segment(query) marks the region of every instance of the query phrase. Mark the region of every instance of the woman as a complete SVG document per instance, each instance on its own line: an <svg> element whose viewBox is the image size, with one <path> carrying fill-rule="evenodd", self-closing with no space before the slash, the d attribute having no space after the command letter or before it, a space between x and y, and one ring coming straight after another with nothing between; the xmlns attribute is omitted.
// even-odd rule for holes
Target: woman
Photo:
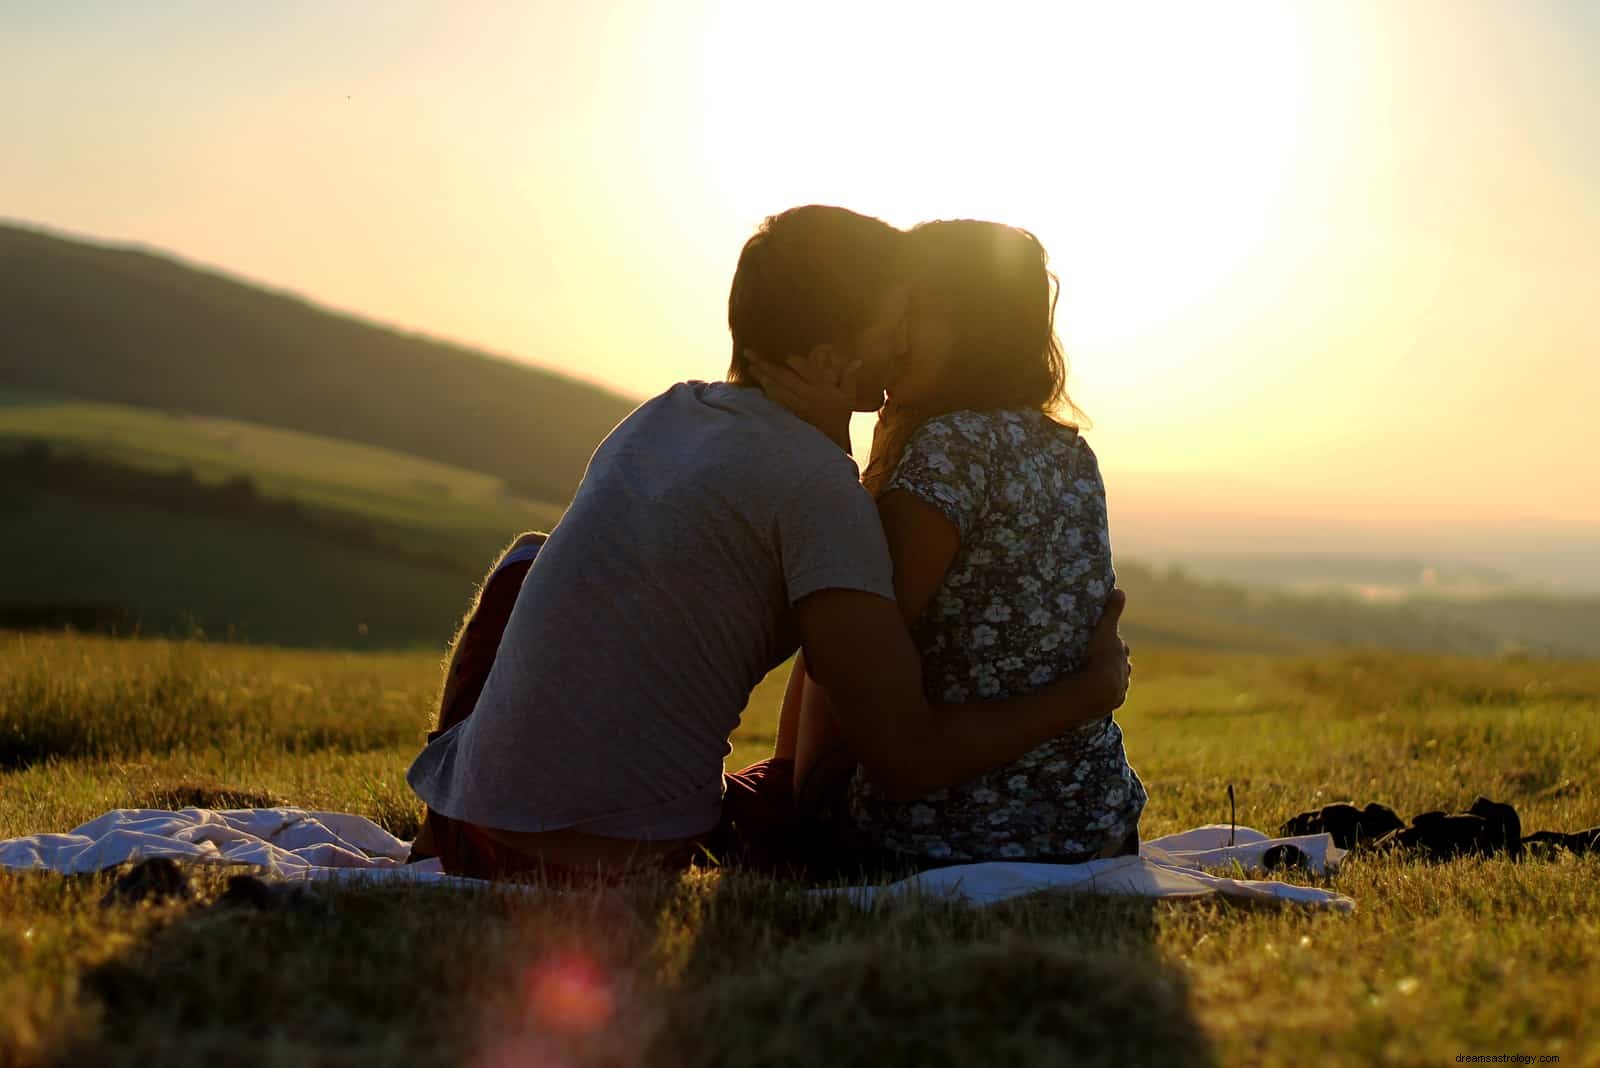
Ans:
<svg viewBox="0 0 1600 1068"><path fill-rule="evenodd" d="M1114 585L1103 487L1094 454L1074 426L1051 413L1072 406L1065 392L1065 364L1053 325L1055 300L1045 252L1032 233L998 224L965 220L922 224L909 234L907 256L912 295L906 361L878 427L864 482L876 497L895 566L894 589L922 658L929 701L1003 700L1029 693L1076 669ZM858 770L848 788L849 817L870 846L915 865L1010 858L1074 862L1137 851L1137 824L1147 798L1126 758L1120 728L1110 716L1057 737L990 774L909 802L889 800ZM798 722L798 777L804 778L835 737L824 693L797 670L785 704L785 719ZM782 370L762 383L812 404L831 403L826 391Z"/></svg>

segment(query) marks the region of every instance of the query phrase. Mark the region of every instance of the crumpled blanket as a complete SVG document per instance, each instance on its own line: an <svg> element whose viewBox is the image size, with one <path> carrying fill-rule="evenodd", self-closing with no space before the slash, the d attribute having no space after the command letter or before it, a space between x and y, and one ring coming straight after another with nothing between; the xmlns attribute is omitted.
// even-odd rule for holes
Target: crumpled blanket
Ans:
<svg viewBox="0 0 1600 1068"><path fill-rule="evenodd" d="M114 810L67 833L34 835L0 842L0 869L15 871L50 871L65 875L87 874L148 858L165 857L183 863L252 867L281 880L367 879L477 886L481 882L444 875L437 863L405 865L410 846L369 820L353 814L285 808L214 810L190 808L176 811L133 809Z"/></svg>
<svg viewBox="0 0 1600 1068"><path fill-rule="evenodd" d="M443 874L437 860L405 865L410 846L360 815L292 809L189 810L114 810L65 834L40 834L0 842L0 870L86 874L157 856L187 863L253 867L281 880L340 880L485 888L491 883ZM1349 911L1354 901L1333 891L1270 880L1238 879L1209 875L1202 869L1237 864L1245 870L1261 868L1264 855L1275 846L1291 845L1300 851L1306 867L1315 874L1331 870L1345 854L1326 833L1274 840L1250 828L1210 825L1142 843L1140 855L1070 865L994 862L938 868L889 885L830 888L813 892L820 895L845 895L864 906L884 895L915 893L947 896L979 906L1043 890L1186 898L1215 894Z"/></svg>
<svg viewBox="0 0 1600 1068"><path fill-rule="evenodd" d="M1320 875L1334 869L1347 852L1335 845L1327 833L1274 839L1252 828L1212 824L1141 843L1139 855L1096 860L1079 864L1045 864L1018 862L985 862L932 869L888 885L824 889L817 894L844 895L865 906L887 895L914 895L949 898L983 906L1043 890L1129 895L1157 898L1190 898L1217 895L1270 903L1289 903L1344 912L1354 911L1355 900L1330 890L1267 879L1232 878L1208 874L1204 869L1238 866L1242 873L1264 871L1264 858L1273 849L1290 845L1300 851L1305 869Z"/></svg>

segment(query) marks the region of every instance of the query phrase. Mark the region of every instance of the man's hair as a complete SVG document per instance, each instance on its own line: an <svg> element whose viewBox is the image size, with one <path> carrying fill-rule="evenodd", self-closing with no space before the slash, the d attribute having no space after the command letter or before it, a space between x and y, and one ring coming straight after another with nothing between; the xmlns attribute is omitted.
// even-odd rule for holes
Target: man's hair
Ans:
<svg viewBox="0 0 1600 1068"><path fill-rule="evenodd" d="M733 342L729 381L748 383L746 351L761 360L778 361L791 355L808 353L818 344L847 342L867 326L895 277L901 232L883 221L833 206L807 205L768 217L742 248L729 296L728 320Z"/></svg>

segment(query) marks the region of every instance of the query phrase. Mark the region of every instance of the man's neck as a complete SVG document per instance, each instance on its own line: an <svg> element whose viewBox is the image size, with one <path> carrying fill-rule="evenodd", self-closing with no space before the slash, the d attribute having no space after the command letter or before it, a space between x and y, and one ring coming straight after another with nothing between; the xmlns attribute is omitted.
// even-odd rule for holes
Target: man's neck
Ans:
<svg viewBox="0 0 1600 1068"><path fill-rule="evenodd" d="M729 385L756 390L774 404L790 412L802 421L816 428L847 454L852 454L852 448L850 432L850 420L848 414L838 426L830 426L787 404L779 398L771 396L757 383L741 381L731 376L727 381Z"/></svg>

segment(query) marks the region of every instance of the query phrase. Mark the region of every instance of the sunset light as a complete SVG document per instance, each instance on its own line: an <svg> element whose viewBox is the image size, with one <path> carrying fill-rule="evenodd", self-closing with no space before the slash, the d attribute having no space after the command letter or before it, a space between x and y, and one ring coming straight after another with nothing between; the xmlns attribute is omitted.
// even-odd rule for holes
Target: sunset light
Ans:
<svg viewBox="0 0 1600 1068"><path fill-rule="evenodd" d="M47 108L12 109L9 126L33 146L4 177L8 211L22 219L154 245L412 329L474 343L643 397L680 378L715 378L726 368L725 292L736 249L760 217L800 202L840 203L905 226L928 218L987 217L1037 232L1063 282L1058 326L1073 362L1072 387L1132 508L1142 482L1164 476L1236 485L1241 505L1286 508L1296 516L1357 511L1415 523L1485 519L1484 479L1527 486L1516 513L1565 522L1600 522L1583 454L1596 446L1582 400L1598 388L1591 298L1596 272L1594 155L1560 136L1594 114L1573 40L1551 13L1517 23L1498 5L985 5L825 3L805 10L762 4L519 6L469 20L399 8L358 16L296 8L259 27L238 13L186 20L165 42L177 60L120 44L154 32L155 20L111 8L64 66L38 66L61 27L40 18L11 72L69 125L43 125ZM166 70L215 86L194 108ZM89 161L110 153L127 182L107 188ZM1480 448L1486 425L1500 428L1495 449Z"/></svg>
<svg viewBox="0 0 1600 1068"><path fill-rule="evenodd" d="M699 55L699 104L705 138L695 146L715 202L758 216L767 202L845 202L905 225L930 218L975 217L1015 222L1041 235L1066 286L1065 327L1085 346L1129 350L1193 308L1210 305L1274 243L1307 236L1286 209L1311 169L1315 116L1326 107L1317 75L1320 47L1309 18L1285 6L1265 6L1249 20L1222 20L1197 8L1179 10L1158 35L1134 13L1088 5L1002 7L977 20L965 6L913 10L841 3L801 23L757 5L715 20ZM1131 363L1093 372L1131 386L1149 370ZM785 46L778 60L753 43L780 40ZM796 153L796 130L819 150Z"/></svg>
<svg viewBox="0 0 1600 1068"><path fill-rule="evenodd" d="M0 3L0 976L0 1065L819 1066L1262 1065L1600 1064L1600 0L167 0Z"/></svg>

